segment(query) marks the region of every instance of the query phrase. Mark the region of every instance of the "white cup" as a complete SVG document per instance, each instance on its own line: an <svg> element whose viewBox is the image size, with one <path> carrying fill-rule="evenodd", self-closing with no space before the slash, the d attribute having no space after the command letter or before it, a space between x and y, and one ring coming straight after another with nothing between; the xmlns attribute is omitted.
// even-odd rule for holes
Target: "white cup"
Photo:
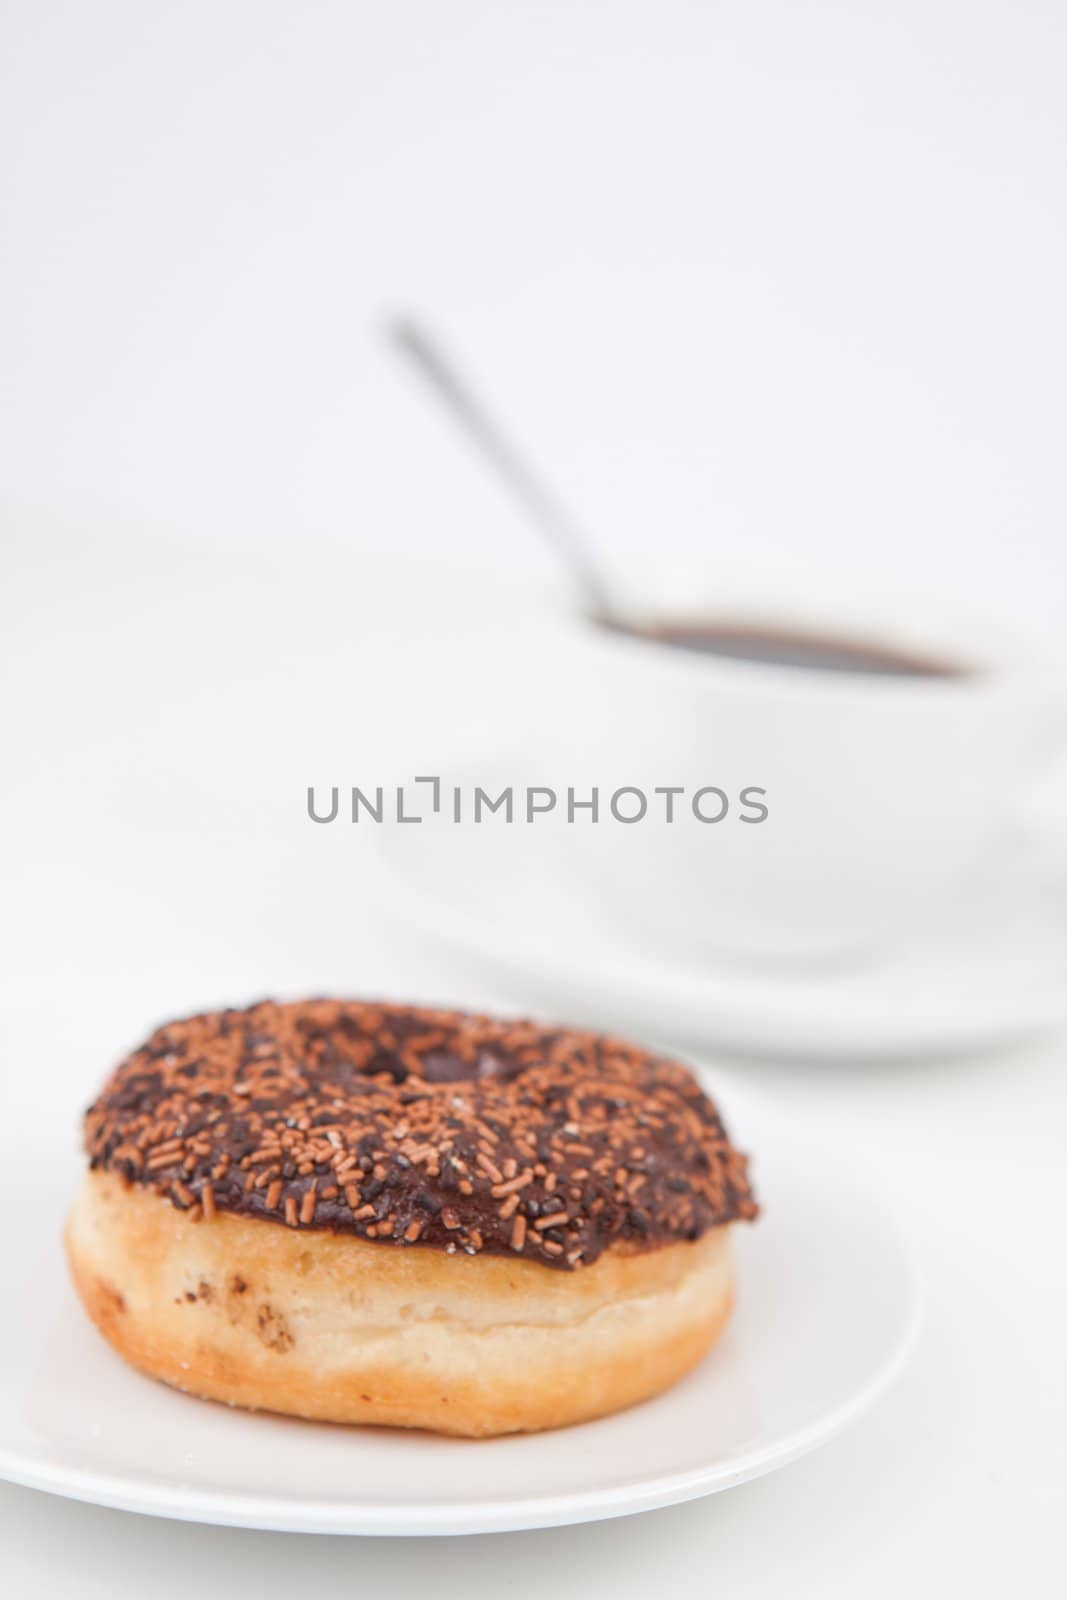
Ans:
<svg viewBox="0 0 1067 1600"><path fill-rule="evenodd" d="M717 574L712 580L647 583L626 602L622 618L636 625L676 622L743 625L865 645L961 669L953 675L890 676L800 668L695 653L603 627L572 605L550 604L539 614L528 680L530 750L537 772L558 794L556 824L567 817L570 795L578 803L562 830L577 888L596 895L634 938L674 952L769 958L866 956L909 935L999 849L1027 808L1065 725L1056 672L1041 656L983 623L963 622L909 601L829 594L825 583L751 581ZM618 812L637 816L641 792L649 804L638 822L618 821L609 803L619 791ZM585 805L595 786L599 801L597 821ZM667 821L668 788L674 788L673 820Z"/></svg>

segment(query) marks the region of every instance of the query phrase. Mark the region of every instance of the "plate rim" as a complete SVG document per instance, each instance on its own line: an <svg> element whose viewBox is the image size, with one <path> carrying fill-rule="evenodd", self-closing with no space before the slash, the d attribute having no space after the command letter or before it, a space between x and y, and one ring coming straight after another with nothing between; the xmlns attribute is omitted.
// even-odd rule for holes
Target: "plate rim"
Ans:
<svg viewBox="0 0 1067 1600"><path fill-rule="evenodd" d="M292 1501L252 1495L207 1495L193 1507L180 1489L160 1485L149 1492L126 1477L89 1474L70 1468L47 1473L28 1471L13 1453L0 1448L0 1479L58 1497L120 1511L206 1525L275 1532L354 1537L459 1537L546 1529L608 1520L681 1504L732 1488L790 1465L837 1436L874 1405L898 1378L915 1347L923 1321L923 1297L909 1262L911 1296L908 1317L890 1354L862 1389L827 1414L782 1441L738 1458L727 1467L665 1475L648 1483L565 1495L553 1501L544 1497L496 1502L464 1513L444 1504L415 1514L408 1508L371 1508L348 1502L325 1502L294 1515Z"/></svg>

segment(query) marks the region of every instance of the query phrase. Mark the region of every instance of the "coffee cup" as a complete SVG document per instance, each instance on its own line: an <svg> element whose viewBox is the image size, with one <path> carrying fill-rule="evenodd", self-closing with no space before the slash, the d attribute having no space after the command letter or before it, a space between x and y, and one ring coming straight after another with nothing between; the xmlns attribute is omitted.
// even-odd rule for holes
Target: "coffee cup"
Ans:
<svg viewBox="0 0 1067 1600"><path fill-rule="evenodd" d="M610 623L556 597L539 609L526 658L526 736L532 764L557 797L555 819L577 893L592 894L634 939L673 953L754 959L863 958L914 934L1000 850L1027 809L1065 729L1056 671L1040 652L986 623L954 616L911 596L863 595L791 574L787 580L710 573L644 579L620 598Z"/></svg>

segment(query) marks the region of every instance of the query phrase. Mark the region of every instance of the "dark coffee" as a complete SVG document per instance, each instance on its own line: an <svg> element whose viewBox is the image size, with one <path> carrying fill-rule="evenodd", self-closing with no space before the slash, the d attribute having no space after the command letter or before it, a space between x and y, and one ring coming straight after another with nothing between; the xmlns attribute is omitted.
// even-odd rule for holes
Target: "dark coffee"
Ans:
<svg viewBox="0 0 1067 1600"><path fill-rule="evenodd" d="M827 672L915 678L945 678L963 676L967 670L962 666L878 647L852 639L741 624L676 620L630 625L608 622L610 628L655 644L696 653L770 665Z"/></svg>

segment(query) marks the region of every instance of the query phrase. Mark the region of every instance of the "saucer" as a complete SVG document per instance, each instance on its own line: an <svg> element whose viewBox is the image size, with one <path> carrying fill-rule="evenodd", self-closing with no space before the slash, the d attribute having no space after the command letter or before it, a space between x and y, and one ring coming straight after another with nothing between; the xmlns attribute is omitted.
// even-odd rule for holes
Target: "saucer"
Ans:
<svg viewBox="0 0 1067 1600"><path fill-rule="evenodd" d="M514 989L517 1001L581 1022L692 1045L712 1045L763 1056L879 1058L978 1051L1011 1045L1067 1022L1067 874L1053 847L1026 838L1004 853L911 944L861 964L745 965L681 959L641 946L610 910L574 881L554 831L489 817L480 825L452 822L443 812L412 828L384 823L366 831L372 846L362 854L385 911ZM488 777L485 763L443 766L444 782L471 790Z"/></svg>
<svg viewBox="0 0 1067 1600"><path fill-rule="evenodd" d="M306 1533L409 1535L481 1533L586 1522L664 1506L715 1492L786 1465L854 1422L883 1393L905 1360L918 1327L919 1295L906 1250L865 1184L833 1150L817 1151L764 1101L744 1102L730 1091L724 1112L747 1146L758 1153L757 1184L766 1215L753 1228L737 1228L739 1302L724 1336L698 1367L673 1388L645 1403L595 1422L534 1435L472 1441L383 1428L353 1428L240 1411L183 1395L133 1371L102 1341L75 1300L60 1247L65 1185L36 1186L34 1206L23 1204L35 1173L56 1167L56 1146L12 1148L0 1165L0 1231L16 1302L0 1323L0 1478L81 1500L170 1518Z"/></svg>

